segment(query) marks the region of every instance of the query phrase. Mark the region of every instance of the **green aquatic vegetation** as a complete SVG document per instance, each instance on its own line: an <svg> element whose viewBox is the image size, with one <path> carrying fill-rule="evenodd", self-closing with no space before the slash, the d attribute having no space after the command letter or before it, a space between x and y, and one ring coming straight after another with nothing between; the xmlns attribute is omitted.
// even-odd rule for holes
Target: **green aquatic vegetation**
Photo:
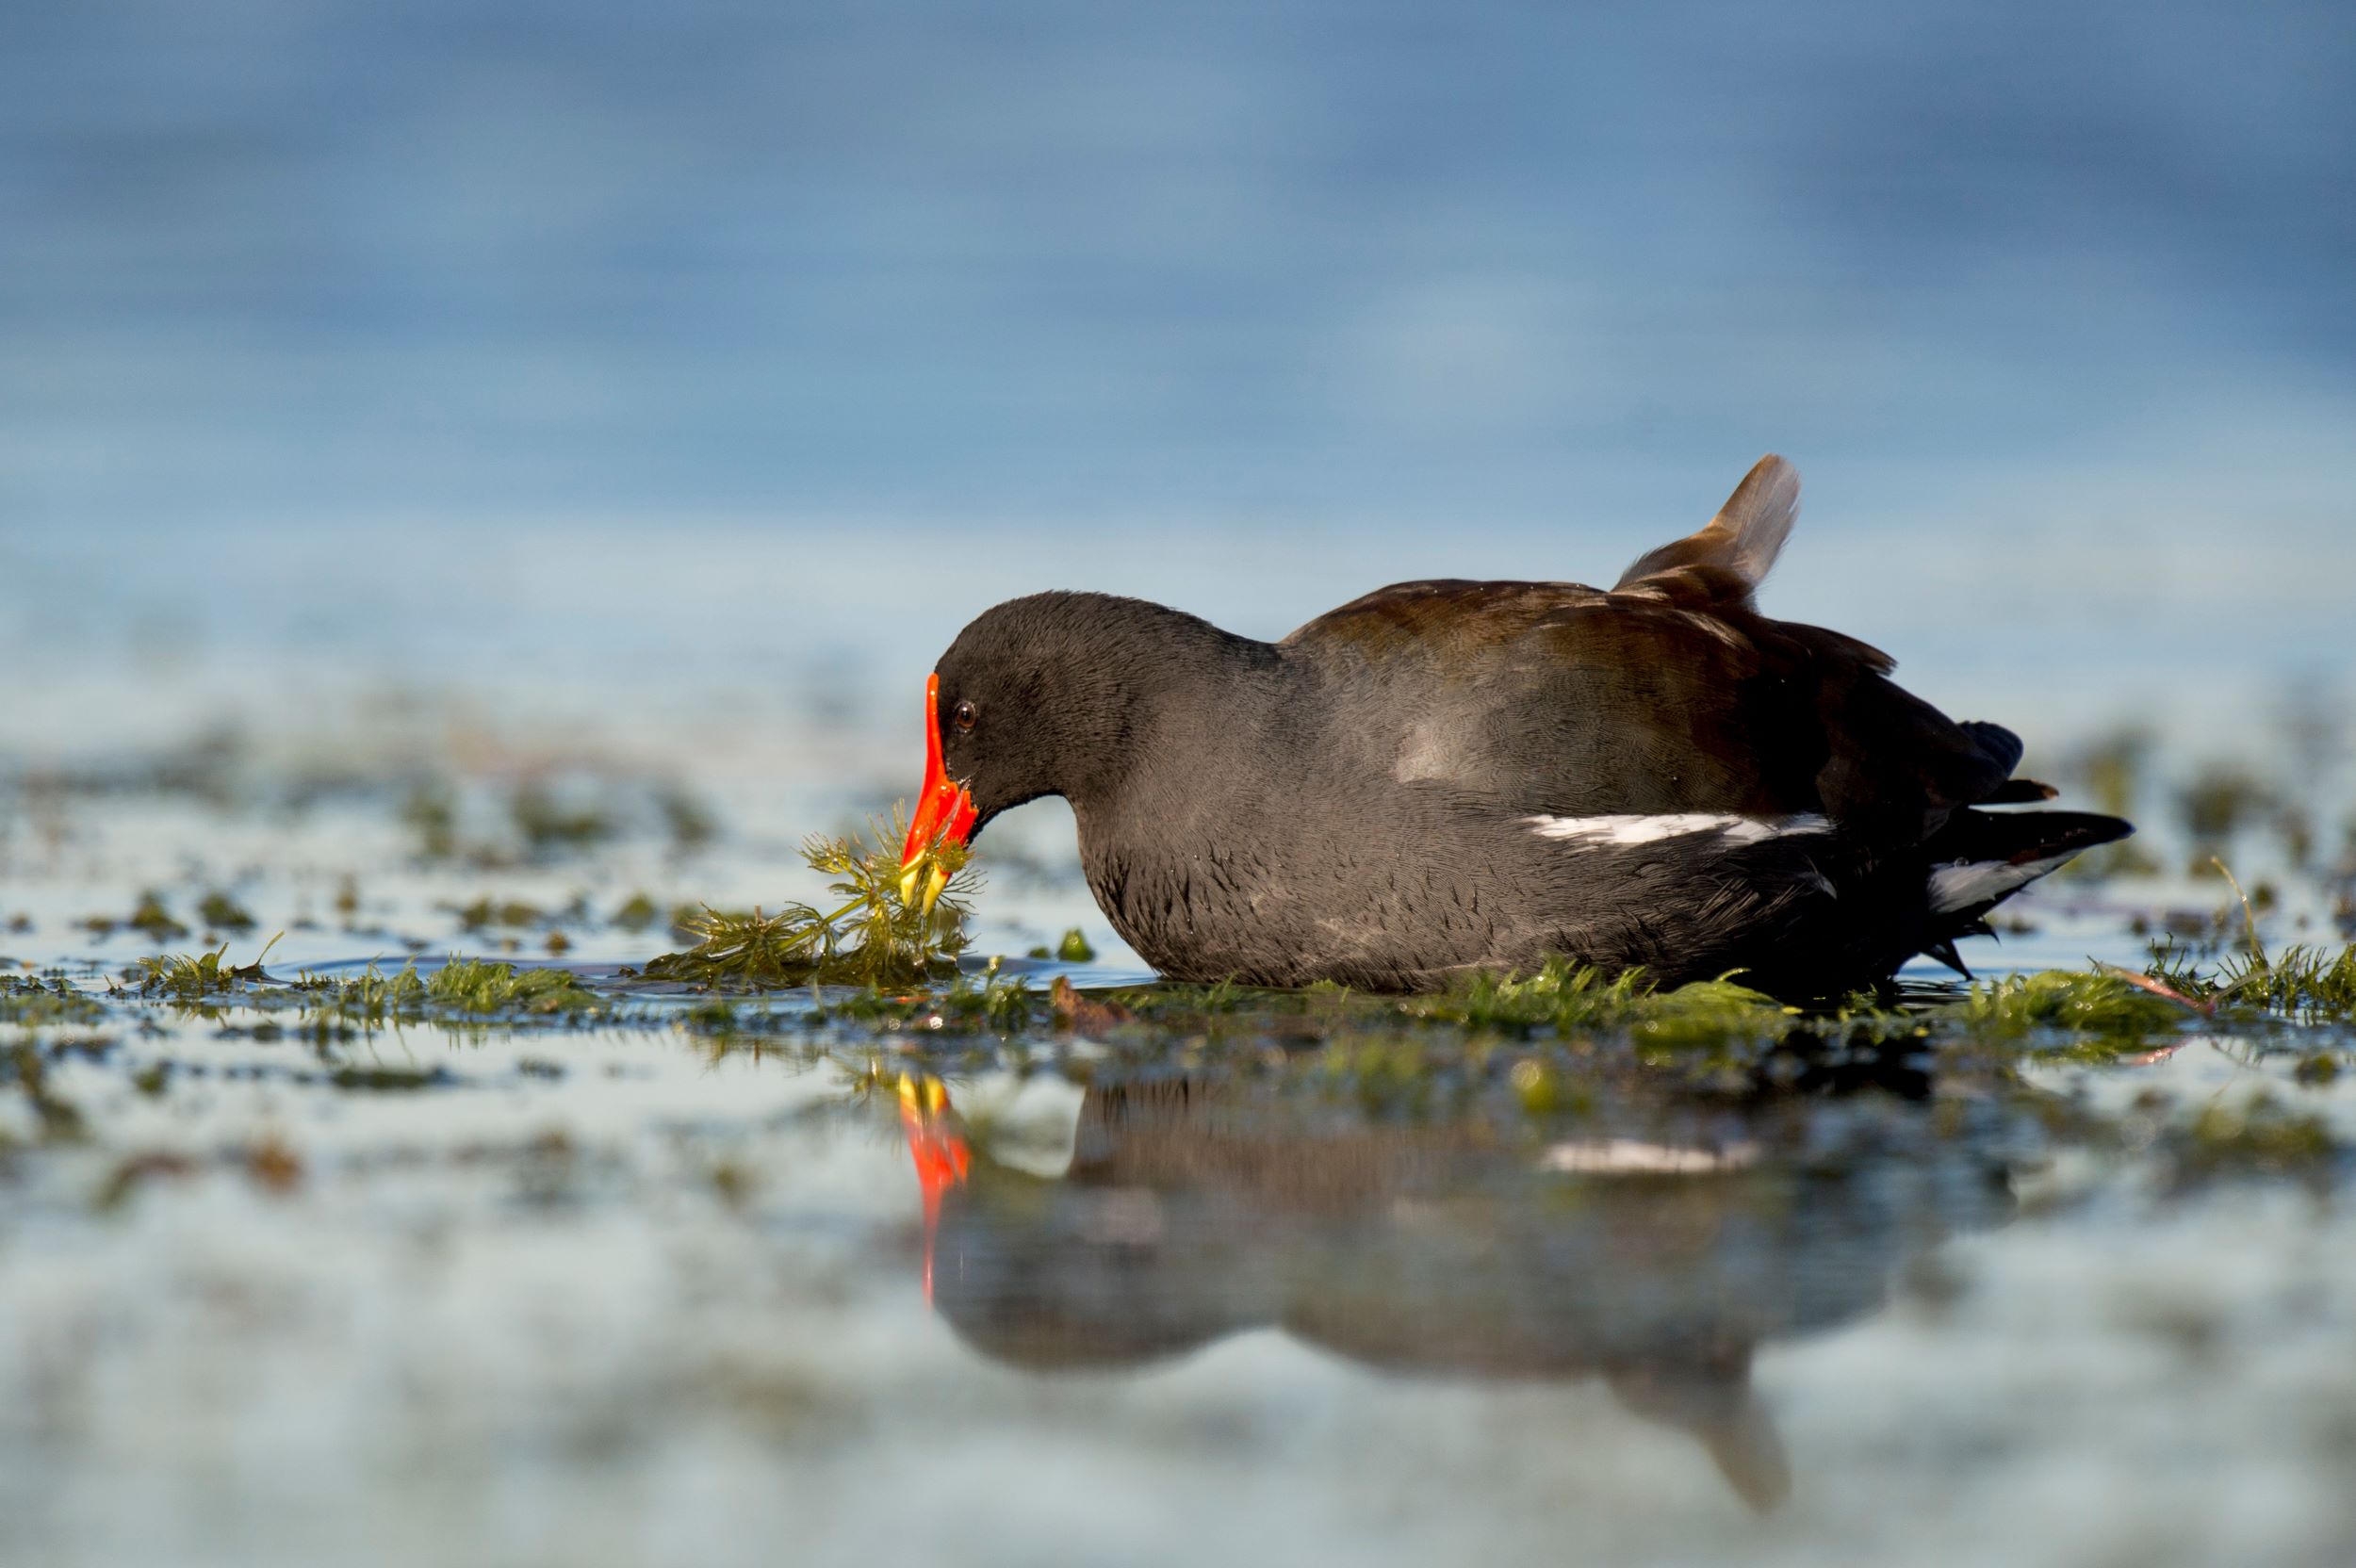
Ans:
<svg viewBox="0 0 2356 1568"><path fill-rule="evenodd" d="M424 981L412 961L396 973L384 974L372 963L359 976L330 978L306 974L298 981L296 989L306 995L315 1021L349 1021L371 1027L421 1013L427 994Z"/></svg>
<svg viewBox="0 0 2356 1568"><path fill-rule="evenodd" d="M1565 1036L1625 1032L1641 1047L1685 1049L1774 1039L1789 1030L1799 1012L1728 977L1662 990L1636 969L1615 974L1556 958L1533 974L1523 976L1479 973L1434 996L1403 999L1393 1004L1408 1016L1474 1030L1520 1035L1547 1031Z"/></svg>
<svg viewBox="0 0 2356 1568"><path fill-rule="evenodd" d="M936 871L947 876L943 890L928 909L924 901L903 902L899 842L904 827L876 824L867 839L812 837L802 850L810 867L831 877L830 890L846 901L828 913L801 903L743 915L706 908L687 925L696 943L686 952L663 956L645 966L645 977L728 988L762 989L820 983L884 987L915 985L956 975L956 959L968 944L964 924L975 882L962 846L945 841L927 851L915 868L914 885L922 888Z"/></svg>
<svg viewBox="0 0 2356 1568"><path fill-rule="evenodd" d="M197 955L157 956L140 959L136 969L138 993L143 996L164 995L177 1002L192 1003L215 994L267 979L263 967L269 951L281 939L275 935L250 965L235 966L226 963L227 941L215 950Z"/></svg>
<svg viewBox="0 0 2356 1568"><path fill-rule="evenodd" d="M1207 985L1166 982L1140 988L1123 988L1104 998L1107 1004L1132 1016L1170 1025L1186 1024L1248 1010L1298 1011L1302 993L1265 989L1224 980Z"/></svg>
<svg viewBox="0 0 2356 1568"><path fill-rule="evenodd" d="M547 968L518 969L515 964L473 959L450 959L425 980L422 1003L428 1007L447 1008L472 1015L515 1014L585 1014L605 1010L608 1004L569 971Z"/></svg>
<svg viewBox="0 0 2356 1568"><path fill-rule="evenodd" d="M979 977L961 975L938 1000L938 1009L945 1021L980 1028L1013 1031L1029 1028L1039 1016L1039 994L1032 991L1023 977L1001 978L994 959L987 972Z"/></svg>
<svg viewBox="0 0 2356 1568"><path fill-rule="evenodd" d="M2043 1030L2132 1040L2178 1031L2189 1016L2184 1005L2136 984L2135 978L2116 972L2048 971L1976 982L1957 1003L1937 1015L1983 1038L2019 1038Z"/></svg>
<svg viewBox="0 0 2356 1568"><path fill-rule="evenodd" d="M538 906L520 900L501 900L484 896L455 909L463 928L471 931L487 930L496 927L529 927L540 924L548 918Z"/></svg>
<svg viewBox="0 0 2356 1568"><path fill-rule="evenodd" d="M655 804L674 851L683 853L701 847L715 838L720 827L716 816L701 799L681 785L671 785L658 792Z"/></svg>
<svg viewBox="0 0 2356 1568"><path fill-rule="evenodd" d="M616 836L617 824L602 805L567 800L547 784L535 781L520 786L510 799L510 818L524 841L528 853L536 858L590 847Z"/></svg>
<svg viewBox="0 0 2356 1568"><path fill-rule="evenodd" d="M2208 1016L2273 1016L2309 1023L2356 1021L2356 944L2337 950L2297 943L2273 954L2255 946L2224 957L2213 972L2203 970L2180 947L2164 941L2154 946L2150 972Z"/></svg>
<svg viewBox="0 0 2356 1568"><path fill-rule="evenodd" d="M117 929L126 927L139 932L154 941L160 942L180 939L189 935L189 928L172 914L158 892L144 891L131 914L122 917L95 915L85 918L77 923L101 939L110 937Z"/></svg>
<svg viewBox="0 0 2356 1568"><path fill-rule="evenodd" d="M2181 823L2198 847L2194 868L2196 874L2208 874L2214 867L2210 858L2241 830L2245 824L2274 807L2277 794L2267 783L2234 764L2213 763L2203 768L2178 794L2177 803Z"/></svg>
<svg viewBox="0 0 2356 1568"><path fill-rule="evenodd" d="M2206 993L2214 987L2211 978L2201 968L2196 955L2171 934L2150 942L2145 972L2147 977L2187 998L2198 1007L2206 1003Z"/></svg>
<svg viewBox="0 0 2356 1568"><path fill-rule="evenodd" d="M457 823L457 801L455 792L446 781L436 779L418 784L405 798L399 811L400 820L416 835L417 858L429 863L453 859L458 852Z"/></svg>
<svg viewBox="0 0 2356 1568"><path fill-rule="evenodd" d="M646 893L640 891L634 893L613 912L608 922L617 929L634 933L648 929L663 918L663 910Z"/></svg>
<svg viewBox="0 0 2356 1568"><path fill-rule="evenodd" d="M1557 959L1531 975L1479 972L1440 992L1400 996L1371 995L1327 984L1290 991L1235 986L1164 985L1127 988L1087 999L1057 986L1058 1017L1087 1006L1093 1033L1114 1021L1141 1021L1159 1030L1220 1030L1219 1020L1247 1014L1286 1038L1333 1038L1349 1035L1419 1029L1448 1052L1487 1037L1625 1037L1642 1049L1668 1052L1765 1045L1779 1039L1809 1016L1727 978L1661 989L1637 972L1612 973ZM1912 1029L1917 1021L1907 1015L1885 1011L1824 1015L1853 1029Z"/></svg>
<svg viewBox="0 0 2356 1568"><path fill-rule="evenodd" d="M371 1029L392 1024L480 1020L499 1016L554 1016L571 1018L610 1012L613 1005L570 971L554 968L522 968L508 962L452 957L433 972L421 973L414 961L388 974L371 964L363 973L343 978L306 973L283 993L264 993L254 998L258 1005L299 1000L315 1028L344 1024Z"/></svg>
<svg viewBox="0 0 2356 1568"><path fill-rule="evenodd" d="M994 972L982 976L961 975L945 989L907 991L872 987L836 1001L825 1012L805 1015L811 1023L839 1019L891 1029L919 1029L962 1036L982 1033L1013 1034L1031 1028L1047 1015L1040 1005L1042 997L1020 978L1001 979Z"/></svg>
<svg viewBox="0 0 2356 1568"><path fill-rule="evenodd" d="M2221 861L2211 862L2239 896L2242 931L2241 950L2222 956L2214 973L2203 971L2189 952L2169 939L2153 944L2150 975L2181 995L2188 1004L2210 1016L2271 1016L2310 1023L2356 1021L2356 943L2338 950L2296 943L2273 954L2263 942L2257 921L2259 903L2242 892L2240 883ZM2221 927L2229 921L2231 906L2217 921Z"/></svg>
<svg viewBox="0 0 2356 1568"><path fill-rule="evenodd" d="M1082 930L1076 926L1067 930L1056 946L1053 950L1043 945L1033 947L1025 956L1037 959L1053 959L1068 962L1092 962L1098 955L1088 941Z"/></svg>
<svg viewBox="0 0 2356 1568"><path fill-rule="evenodd" d="M810 983L826 956L826 939L833 934L817 910L808 905L793 904L773 915L759 906L747 913L707 908L686 921L687 930L697 941L689 951L657 956L641 972L648 978L751 989L773 988Z"/></svg>
<svg viewBox="0 0 2356 1568"><path fill-rule="evenodd" d="M98 999L77 990L60 976L45 980L26 975L0 975L0 1022L36 1027L61 1024L92 1024L104 1020L106 1009Z"/></svg>
<svg viewBox="0 0 2356 1568"><path fill-rule="evenodd" d="M2348 1021L2356 1019L2356 944L2334 953L2323 948L2294 944L2274 955L2259 952L2229 956L2222 964L2210 1000L2213 1004L2230 1003L2307 1021Z"/></svg>
<svg viewBox="0 0 2356 1568"><path fill-rule="evenodd" d="M143 893L139 904L132 913L123 923L140 932L152 940L160 941L176 939L188 936L188 927L172 915L158 893L152 890Z"/></svg>
<svg viewBox="0 0 2356 1568"><path fill-rule="evenodd" d="M1801 1011L1726 978L1643 994L1628 1028L1639 1047L1664 1050L1693 1051L1771 1043L1790 1031Z"/></svg>
<svg viewBox="0 0 2356 1568"><path fill-rule="evenodd" d="M225 891L216 890L206 893L198 905L198 917L205 926L210 930L242 933L251 930L257 923L254 916Z"/></svg>
<svg viewBox="0 0 2356 1568"><path fill-rule="evenodd" d="M1557 957L1529 976L1481 972L1432 996L1405 999L1395 1004L1409 1016L1472 1029L1524 1035L1543 1028L1562 1031L1609 1029L1631 1022L1647 1001L1658 994L1640 970L1611 973Z"/></svg>

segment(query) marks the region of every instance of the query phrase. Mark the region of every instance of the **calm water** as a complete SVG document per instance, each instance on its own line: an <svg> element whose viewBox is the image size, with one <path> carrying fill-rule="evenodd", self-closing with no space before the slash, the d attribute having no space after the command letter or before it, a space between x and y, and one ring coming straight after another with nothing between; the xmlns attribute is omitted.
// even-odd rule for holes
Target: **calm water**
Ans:
<svg viewBox="0 0 2356 1568"><path fill-rule="evenodd" d="M1795 458L1810 500L1765 604L1877 642L1943 707L2014 724L2083 803L2106 737L2156 737L2132 800L2162 875L2049 888L1982 967L2140 963L2150 917L2207 921L2225 890L2185 877L2188 780L2249 776L2228 858L2282 894L2269 939L2327 940L2334 885L2287 873L2302 822L2327 871L2349 843L2356 459L2354 13L2340 6L1546 8L1221 3L1157 14L1078 7L218 4L7 7L0 39L0 956L71 974L94 1016L0 1020L0 1560L39 1564L1720 1561L2341 1563L2356 1557L2347 1033L2173 1036L2127 1055L1957 1039L1850 1062L1795 1046L1722 1071L1600 1041L1535 1109L1512 1074L1526 1043L1473 1039L1440 1071L1386 1074L1383 1041L1288 1013L1023 1033L788 1022L736 1035L616 977L675 939L613 918L630 897L742 906L816 895L794 847L914 788L923 673L970 614L1048 586L1138 593L1269 636L1383 581L1430 575L1598 579L1706 516L1761 450ZM466 952L574 965L615 1009L598 1020L309 1033L294 1013L179 1008L111 989L139 956L200 947L208 891L249 907L276 977ZM991 828L979 949L1017 955L1077 923L1104 952L1030 977L1139 983L1076 880L1069 813L1043 802ZM511 808L528 787L606 821L585 846L530 843ZM457 857L429 859L417 804L448 798ZM190 930L122 929L149 890ZM486 897L533 911L468 924Z"/></svg>
<svg viewBox="0 0 2356 1568"><path fill-rule="evenodd" d="M1848 1055L1803 1044L1731 1061L1567 1041L1535 1099L1515 1066L1547 1042L1428 1037L1423 1068L1387 1067L1402 1038L1301 1012L1127 1021L1110 1012L1002 1038L933 1024L795 1023L809 998L739 1008L734 1029L614 975L674 939L613 920L625 899L809 897L789 832L818 808L733 817L709 846L682 851L643 823L588 849L515 862L496 811L461 800L459 863L422 863L396 786L303 787L251 759L222 806L170 786L55 782L20 794L5 847L7 952L80 976L96 1017L0 1023L12 1071L0 1111L0 1557L38 1563L873 1561L1559 1560L1566 1541L1612 1560L2334 1562L2356 1542L2344 1478L2356 1411L2345 1187L2356 1116L2346 1031L2162 1036L2124 1055L1958 1037ZM543 957L552 929L614 1009L601 1018L317 1031L295 1010L106 994L137 955L207 939L87 931L84 916L125 916L144 887L191 923L202 891L228 888L260 923L230 944L243 961L281 924L274 976L456 952ZM1989 962L2136 956L2127 905L2214 901L2216 888L2065 887ZM999 884L984 895L984 945L1015 952L1071 923L1106 938L1044 832L1032 869L992 830ZM1015 966L1103 987L1143 978L1110 944L1094 964ZM470 928L459 906L487 897L546 910ZM592 797L628 824L629 777Z"/></svg>

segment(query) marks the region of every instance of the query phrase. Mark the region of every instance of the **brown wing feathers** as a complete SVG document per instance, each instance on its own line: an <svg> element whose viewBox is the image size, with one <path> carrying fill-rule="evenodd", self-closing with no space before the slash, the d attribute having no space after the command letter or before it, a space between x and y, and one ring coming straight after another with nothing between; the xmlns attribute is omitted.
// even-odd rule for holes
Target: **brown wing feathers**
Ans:
<svg viewBox="0 0 2356 1568"><path fill-rule="evenodd" d="M1802 490L1797 469L1777 454L1759 459L1707 527L1642 556L1620 577L1614 595L1661 600L1681 609L1723 617L1763 649L1775 649L1815 675L1828 756L1817 785L1834 814L1903 818L1922 810L1923 831L1935 831L1953 807L2043 800L2053 792L2044 785L2008 777L2022 755L2019 738L2000 727L1977 722L1959 725L1884 679L1895 668L1892 659L1868 644L1825 629L1773 621L1758 615L1753 597L1792 531Z"/></svg>

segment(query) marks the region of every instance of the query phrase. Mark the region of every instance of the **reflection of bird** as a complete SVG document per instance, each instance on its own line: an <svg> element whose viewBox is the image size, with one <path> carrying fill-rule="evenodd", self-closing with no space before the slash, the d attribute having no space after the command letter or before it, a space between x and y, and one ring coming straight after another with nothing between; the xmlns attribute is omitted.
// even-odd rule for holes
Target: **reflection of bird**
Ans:
<svg viewBox="0 0 2356 1568"><path fill-rule="evenodd" d="M2002 1166L1955 1150L1841 1175L1814 1147L1805 1167L1777 1145L1797 1146L1799 1128L1757 1126L1748 1141L1720 1149L1625 1139L1534 1147L1509 1129L1474 1120L1424 1128L1305 1119L1269 1096L1173 1081L1088 1090L1069 1167L1061 1177L1040 1177L970 1149L946 1094L931 1080L903 1088L906 1123L926 1200L926 1283L936 1308L972 1346L998 1361L1041 1371L1141 1365L1264 1325L1382 1370L1500 1379L1603 1378L1626 1409L1692 1434L1752 1507L1774 1507L1790 1484L1781 1445L1747 1377L1757 1344L1845 1322L1878 1308L1891 1268L1948 1230L1997 1222L2011 1211Z"/></svg>
<svg viewBox="0 0 2356 1568"><path fill-rule="evenodd" d="M1609 592L1564 582L1415 581L1376 591L1268 645L1147 602L1085 594L1043 594L996 606L967 627L939 662L927 701L928 772L905 852L911 897L931 843L968 839L1000 811L1047 793L1072 802L1088 885L1116 930L1156 968L1176 978L1297 985L1325 978L1376 990L1432 987L1470 967L1532 967L1553 955L1675 982L1746 969L1754 984L1786 994L1829 995L1882 979L1919 951L1962 967L1954 946L1995 904L2083 850L2131 831L2120 820L2071 812L1993 813L1978 808L2048 799L2048 787L2011 776L2021 743L1997 725L1954 722L1890 682L1888 657L1838 632L1765 618L1752 601L1796 515L1797 472L1772 456L1758 465L1709 527L1643 556Z"/></svg>

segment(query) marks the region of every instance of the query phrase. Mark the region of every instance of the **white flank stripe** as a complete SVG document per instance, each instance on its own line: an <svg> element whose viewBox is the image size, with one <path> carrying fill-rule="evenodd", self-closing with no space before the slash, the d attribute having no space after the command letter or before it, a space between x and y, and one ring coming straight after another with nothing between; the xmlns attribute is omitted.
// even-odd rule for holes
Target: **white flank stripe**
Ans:
<svg viewBox="0 0 2356 1568"><path fill-rule="evenodd" d="M2057 868L2072 857L2066 855L2018 864L2003 861L1982 862L1958 861L1931 871L1928 879L1928 894L1933 912L1944 913L1990 902Z"/></svg>
<svg viewBox="0 0 2356 1568"><path fill-rule="evenodd" d="M1599 846L1631 846L1704 833L1714 833L1733 843L1753 843L1773 838L1824 834L1832 831L1832 824L1822 814L1807 813L1776 818L1764 818L1715 813L1673 813L1669 814L1620 814L1576 817L1536 816L1527 820L1537 836Z"/></svg>
<svg viewBox="0 0 2356 1568"><path fill-rule="evenodd" d="M1565 1173L1623 1175L1710 1174L1742 1170L1756 1164L1760 1152L1758 1144L1745 1142L1722 1150L1659 1144L1638 1139L1615 1138L1556 1143L1546 1150L1539 1162L1540 1169Z"/></svg>

